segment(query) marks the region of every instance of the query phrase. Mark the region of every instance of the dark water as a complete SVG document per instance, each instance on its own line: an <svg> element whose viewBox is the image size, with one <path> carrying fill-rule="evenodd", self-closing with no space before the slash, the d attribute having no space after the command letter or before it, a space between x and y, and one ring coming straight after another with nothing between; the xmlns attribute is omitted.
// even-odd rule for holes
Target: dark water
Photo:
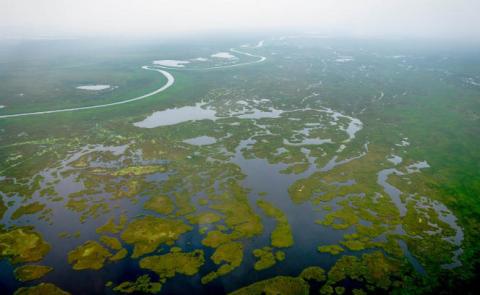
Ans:
<svg viewBox="0 0 480 295"><path fill-rule="evenodd" d="M246 148L251 141L246 141L241 143L232 161L241 167L243 173L247 175L243 184L246 188L250 188L249 199L251 206L262 219L264 230L262 235L251 239L242 240L245 248L243 263L228 275L221 277L206 285L201 285L200 278L219 267L207 258L213 255L214 249L202 246L201 240L205 237L199 234L198 226L182 236L175 244L187 252L197 249L204 249L206 261L197 275L191 276L178 275L165 283L162 288L162 294L207 294L228 292L257 281L279 275L297 275L307 266L318 265L327 269L333 265L336 258L326 253L317 252L317 247L323 245L336 244L347 231L335 230L316 224L314 220L322 218L322 213L314 210L310 203L292 204L287 189L295 180L306 177L317 169L313 166L304 173L297 175L280 174L279 171L287 167L285 164L270 164L264 159L245 159L241 152L241 148ZM45 276L41 281L54 283L61 288L74 294L95 294L114 293L104 285L110 280L117 284L126 280L134 280L141 274L150 273L154 279L155 274L138 267L138 259L127 258L117 262L107 264L100 270L87 270L75 271L67 261L67 253L88 240L97 240L99 235L95 233L96 228L102 225L112 216L119 216L125 209L130 219L146 213L141 207L148 197L144 197L136 204L132 204L128 199L116 200L117 208L110 203L112 210L109 214L93 218L89 218L82 225L77 215L65 207L65 201L57 202L50 202L48 206L53 210L51 225L43 221L33 221L33 216L25 216L19 219L16 225L26 225L35 223L36 228L53 248L39 264L51 266L55 269ZM270 245L270 234L275 226L275 221L265 215L256 205L259 192L268 192L263 198L278 207L286 214L292 228L294 239L294 246L283 250L286 254L286 259L270 268L262 271L256 271L252 268L255 261L252 250ZM0 266L0 287L6 294L12 293L20 286L35 285L35 283L20 284L13 276L14 267L2 259ZM76 182L73 176L62 179L55 187L60 196L66 196L70 193L82 189L83 185ZM60 238L58 233L65 232L73 233L77 231L81 234L79 238ZM164 181L169 174L157 174L148 177L152 181ZM36 193L31 200L46 201ZM50 171L44 173L47 182L51 180ZM133 248L125 243L124 247L131 253ZM162 245L163 253L168 252L168 246ZM70 159L76 159L77 155ZM4 221L8 224L6 217Z"/></svg>

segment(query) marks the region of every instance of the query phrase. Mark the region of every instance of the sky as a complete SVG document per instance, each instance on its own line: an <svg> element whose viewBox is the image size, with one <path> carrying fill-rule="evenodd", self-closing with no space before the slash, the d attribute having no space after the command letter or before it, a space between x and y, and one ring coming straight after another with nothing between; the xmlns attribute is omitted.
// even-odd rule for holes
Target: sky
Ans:
<svg viewBox="0 0 480 295"><path fill-rule="evenodd" d="M200 32L277 31L302 30L313 31L330 35L344 35L360 37L404 37L480 40L480 0L238 0L51 0L0 0L0 35L6 38L52 36L110 36L133 37L166 36L184 34L196 34Z"/></svg>

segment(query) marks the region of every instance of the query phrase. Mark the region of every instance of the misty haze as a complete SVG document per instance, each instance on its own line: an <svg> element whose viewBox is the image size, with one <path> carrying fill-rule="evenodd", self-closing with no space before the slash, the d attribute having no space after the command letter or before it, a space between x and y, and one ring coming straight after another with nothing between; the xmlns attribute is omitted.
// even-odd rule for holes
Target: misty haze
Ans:
<svg viewBox="0 0 480 295"><path fill-rule="evenodd" d="M480 2L471 0L368 0L364 1L254 0L157 1L151 0L0 0L0 294L267 294L271 295L324 294L478 294L480 274L480 41Z"/></svg>

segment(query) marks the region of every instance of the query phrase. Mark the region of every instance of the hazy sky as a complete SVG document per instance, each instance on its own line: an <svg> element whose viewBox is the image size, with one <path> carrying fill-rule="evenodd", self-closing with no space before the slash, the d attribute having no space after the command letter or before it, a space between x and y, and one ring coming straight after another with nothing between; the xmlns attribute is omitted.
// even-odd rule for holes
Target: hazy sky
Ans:
<svg viewBox="0 0 480 295"><path fill-rule="evenodd" d="M6 37L45 35L106 35L161 36L166 34L218 30L226 31L269 30L314 30L332 35L339 33L358 36L365 36L469 38L480 39L480 0L167 0L0 0L0 34Z"/></svg>

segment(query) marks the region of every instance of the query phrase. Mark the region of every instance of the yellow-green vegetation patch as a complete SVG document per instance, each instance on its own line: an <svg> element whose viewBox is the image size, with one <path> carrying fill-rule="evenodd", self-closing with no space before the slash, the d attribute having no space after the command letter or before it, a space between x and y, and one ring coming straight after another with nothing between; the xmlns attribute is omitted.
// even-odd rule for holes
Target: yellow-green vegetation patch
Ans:
<svg viewBox="0 0 480 295"><path fill-rule="evenodd" d="M100 242L101 242L109 248L115 250L119 250L123 247L122 246L120 242L117 238L103 235L103 236L100 237Z"/></svg>
<svg viewBox="0 0 480 295"><path fill-rule="evenodd" d="M339 295L343 295L345 292L345 288L340 286L338 286L334 288L335 292L335 294Z"/></svg>
<svg viewBox="0 0 480 295"><path fill-rule="evenodd" d="M123 248L119 250L119 251L109 258L111 262L112 261L117 261L122 259L125 258L128 253L128 251L124 248Z"/></svg>
<svg viewBox="0 0 480 295"><path fill-rule="evenodd" d="M363 254L360 259L354 256L342 256L328 272L328 279L326 285L333 286L347 279L354 280L360 282L365 282L370 285L371 291L378 290L388 290L393 286L398 286L401 284L402 276L400 271L401 265L392 259L385 257L382 252L377 251L367 254Z"/></svg>
<svg viewBox="0 0 480 295"><path fill-rule="evenodd" d="M262 200L258 200L257 205L263 210L266 215L275 219L277 223L276 226L271 235L271 243L273 247L279 247L277 248L286 247L290 247L294 244L291 228L287 218L285 214L279 209L274 206L270 203L266 201Z"/></svg>
<svg viewBox="0 0 480 295"><path fill-rule="evenodd" d="M356 213L351 207L346 206L340 209L329 213L325 216L323 221L319 221L318 223L328 226L331 226L332 228L340 230L349 228L350 226L355 225L359 222L359 218Z"/></svg>
<svg viewBox="0 0 480 295"><path fill-rule="evenodd" d="M302 163L294 164L280 171L280 173L285 174L299 174L304 172L309 169L310 164L308 162L306 163Z"/></svg>
<svg viewBox="0 0 480 295"><path fill-rule="evenodd" d="M147 216L142 218L137 219L130 223L120 237L126 242L134 245L134 250L132 256L134 258L154 251L160 244L164 243L171 244L179 238L179 236L186 232L191 230L193 228L178 220L164 219L151 216Z"/></svg>
<svg viewBox="0 0 480 295"><path fill-rule="evenodd" d="M110 212L110 205L102 199L102 200L91 202L86 206L86 210L82 211L82 213L80 217L80 221L81 223L85 223L86 222L88 218L92 217L96 219L97 218L106 214Z"/></svg>
<svg viewBox="0 0 480 295"><path fill-rule="evenodd" d="M219 246L211 257L215 264L219 264L223 262L227 263L235 267L239 266L243 259L243 244L239 242L230 242Z"/></svg>
<svg viewBox="0 0 480 295"><path fill-rule="evenodd" d="M362 240L350 240L342 241L341 244L348 248L350 250L355 251L359 251L363 250L368 247L368 242L367 244L368 239L363 238Z"/></svg>
<svg viewBox="0 0 480 295"><path fill-rule="evenodd" d="M24 265L26 266L17 267L14 272L16 279L23 282L38 279L42 277L48 273L49 272L53 270L54 269L48 266L36 265Z"/></svg>
<svg viewBox="0 0 480 295"><path fill-rule="evenodd" d="M240 265L243 259L244 249L243 244L239 242L231 242L229 243L223 244L218 247L211 257L214 263L218 265L224 263L219 267L217 271L214 271L201 278L202 283L205 284L213 280L219 276L227 274Z"/></svg>
<svg viewBox="0 0 480 295"><path fill-rule="evenodd" d="M121 214L119 219L119 223L115 225L115 221L113 217L112 217L103 225L97 228L96 231L99 234L108 233L115 234L120 232L124 227L127 221L127 218L125 214Z"/></svg>
<svg viewBox="0 0 480 295"><path fill-rule="evenodd" d="M139 264L141 268L148 269L158 274L159 278L169 278L174 277L177 273L192 276L199 272L199 268L205 263L204 252L201 250L195 250L191 252L183 252L177 251L158 256L151 256L141 259Z"/></svg>
<svg viewBox="0 0 480 295"><path fill-rule="evenodd" d="M193 206L193 204L191 200L192 195L188 192L187 191L183 191L181 192L176 192L172 195L174 195L174 200L177 207L176 214L176 216L182 216L195 212L195 206Z"/></svg>
<svg viewBox="0 0 480 295"><path fill-rule="evenodd" d="M275 257L277 261L284 261L286 257L286 255L284 251L278 250L280 251L276 251L275 253Z"/></svg>
<svg viewBox="0 0 480 295"><path fill-rule="evenodd" d="M132 166L124 168L123 168L112 173L113 176L127 176L131 175L135 176L139 176L147 174L160 173L164 172L167 170L165 166L161 165L147 165L143 166Z"/></svg>
<svg viewBox="0 0 480 295"><path fill-rule="evenodd" d="M311 198L315 191L316 187L315 187L317 180L312 178L307 178L305 179L301 179L297 181L293 184L288 189L290 197L295 204L300 204L307 201Z"/></svg>
<svg viewBox="0 0 480 295"><path fill-rule="evenodd" d="M114 288L113 290L117 292L124 293L134 293L151 294L155 294L161 292L162 284L158 282L151 282L151 279L149 275L143 275L139 277L134 282L128 281L123 282Z"/></svg>
<svg viewBox="0 0 480 295"><path fill-rule="evenodd" d="M240 238L239 237L239 235L235 234L227 234L222 232L222 231L217 230L213 230L209 232L208 231L207 237L202 240L202 245L210 247L215 248L224 243L226 243L234 239Z"/></svg>
<svg viewBox="0 0 480 295"><path fill-rule="evenodd" d="M283 261L285 258L285 253L282 251L278 251L274 253L272 248L270 247L264 247L262 248L253 250L253 255L258 259L254 265L254 269L257 270L261 270L269 268L273 266L278 261ZM280 252L279 254L276 253Z"/></svg>
<svg viewBox="0 0 480 295"><path fill-rule="evenodd" d="M23 287L18 289L14 294L15 295L67 295L71 294L65 291L64 291L53 284L49 283L41 283L37 285L30 287Z"/></svg>
<svg viewBox="0 0 480 295"><path fill-rule="evenodd" d="M33 262L41 260L46 255L50 249L50 245L43 240L39 233L28 227L20 227L22 228L17 228L0 233L0 256L9 258L12 263Z"/></svg>
<svg viewBox="0 0 480 295"><path fill-rule="evenodd" d="M325 281L326 279L325 270L320 267L316 266L311 266L306 268L300 273L299 277L305 280L313 280L319 282Z"/></svg>
<svg viewBox="0 0 480 295"><path fill-rule="evenodd" d="M188 215L187 218L188 219L190 223L195 224L203 225L204 224L212 224L217 222L221 220L222 216L213 212L203 212L193 215Z"/></svg>
<svg viewBox="0 0 480 295"><path fill-rule="evenodd" d="M263 225L259 216L253 211L248 202L248 192L234 180L230 180L222 187L227 191L221 195L208 197L216 202L209 207L220 212L225 216L225 223L233 232L237 239L242 237L249 238L261 234L263 230Z"/></svg>
<svg viewBox="0 0 480 295"><path fill-rule="evenodd" d="M66 207L73 211L78 212L82 212L88 209L89 208L87 199L79 199L71 198L67 201L66 206Z"/></svg>
<svg viewBox="0 0 480 295"><path fill-rule="evenodd" d="M324 295L330 295L334 294L334 288L330 285L326 284L322 286L319 290L319 294Z"/></svg>
<svg viewBox="0 0 480 295"><path fill-rule="evenodd" d="M266 294L297 295L309 295L309 286L307 282L300 278L284 276L278 276L273 278L257 282L248 286L241 288L229 294L232 295L261 295Z"/></svg>
<svg viewBox="0 0 480 295"><path fill-rule="evenodd" d="M144 209L149 210L151 210L161 214L170 214L174 209L174 204L168 196L152 196L144 205Z"/></svg>
<svg viewBox="0 0 480 295"><path fill-rule="evenodd" d="M8 209L8 208L5 204L2 198L0 196L0 220L4 218L3 217L5 213Z"/></svg>
<svg viewBox="0 0 480 295"><path fill-rule="evenodd" d="M106 260L113 255L105 248L95 241L88 241L68 253L68 262L73 265L73 269L77 270L88 269L93 269L97 270L102 268Z"/></svg>
<svg viewBox="0 0 480 295"><path fill-rule="evenodd" d="M17 210L14 211L11 217L12 220L16 220L24 215L34 214L39 212L43 210L44 209L46 205L42 203L38 202L34 202L29 204L20 206Z"/></svg>
<svg viewBox="0 0 480 295"><path fill-rule="evenodd" d="M352 292L353 295L367 295L367 294L364 290L360 289L353 289Z"/></svg>
<svg viewBox="0 0 480 295"><path fill-rule="evenodd" d="M199 198L198 200L198 204L201 206L205 206L208 205L209 202L207 198Z"/></svg>
<svg viewBox="0 0 480 295"><path fill-rule="evenodd" d="M81 232L77 231L73 233L64 232L60 232L58 235L59 238L69 239L72 238L79 238L81 234L79 233Z"/></svg>
<svg viewBox="0 0 480 295"><path fill-rule="evenodd" d="M319 246L317 249L319 252L324 253L329 253L333 255L337 255L344 251L344 250L341 246L337 245L327 245L323 246Z"/></svg>
<svg viewBox="0 0 480 295"><path fill-rule="evenodd" d="M292 232L290 225L286 222L279 222L274 230L271 235L271 245L274 247L281 248L290 247L294 244Z"/></svg>

